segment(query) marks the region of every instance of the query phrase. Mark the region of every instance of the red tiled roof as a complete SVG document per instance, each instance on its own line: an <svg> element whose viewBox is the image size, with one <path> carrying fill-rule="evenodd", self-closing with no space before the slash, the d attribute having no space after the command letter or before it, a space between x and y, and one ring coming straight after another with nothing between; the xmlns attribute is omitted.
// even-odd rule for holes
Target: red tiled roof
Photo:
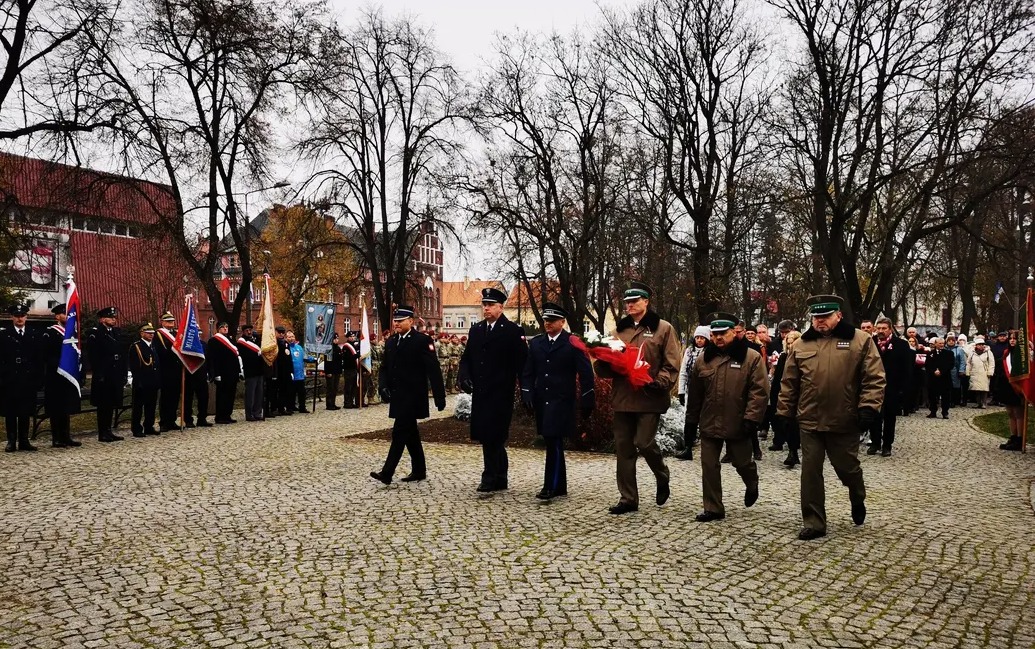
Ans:
<svg viewBox="0 0 1035 649"><path fill-rule="evenodd" d="M175 213L175 204L170 186L67 165L0 152L0 194L5 201L11 201L22 207L49 210L61 213L147 224L157 222L156 210L169 214Z"/></svg>
<svg viewBox="0 0 1035 649"><path fill-rule="evenodd" d="M474 281L442 282L442 306L480 305L482 288L496 288L505 292L505 286L499 280L472 280Z"/></svg>
<svg viewBox="0 0 1035 649"><path fill-rule="evenodd" d="M559 288L559 282L556 280L547 280L546 298L542 298L542 292L539 281L530 281L531 293L537 305L541 305L543 301L557 300L560 293ZM511 291L505 304L505 308L529 307L531 303L528 298L528 292L525 287L525 282L519 281Z"/></svg>

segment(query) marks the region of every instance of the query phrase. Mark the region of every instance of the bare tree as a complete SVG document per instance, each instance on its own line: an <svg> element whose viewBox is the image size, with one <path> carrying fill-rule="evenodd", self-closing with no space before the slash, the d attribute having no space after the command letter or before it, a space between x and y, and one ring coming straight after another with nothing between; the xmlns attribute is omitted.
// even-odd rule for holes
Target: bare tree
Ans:
<svg viewBox="0 0 1035 649"><path fill-rule="evenodd" d="M610 247L602 244L613 225L618 190L615 168L620 156L623 121L609 71L595 44L575 35L566 38L555 34L546 38L522 34L501 37L492 70L481 81L474 121L487 149L484 167L472 173L463 186L475 198L471 206L472 224L506 242L516 261L515 276L525 287L525 295L560 301L568 312L572 329L580 332L585 321L600 329L612 300L614 266L607 253ZM529 305L536 319L541 321L540 304Z"/></svg>
<svg viewBox="0 0 1035 649"><path fill-rule="evenodd" d="M827 270L827 285L846 298L849 318L891 311L898 277L923 240L957 223L964 213L945 204L964 172L978 157L979 134L1002 114L995 101L1028 60L1033 18L1026 1L984 0L961 5L950 0L924 0L920 2L861 0L769 0L800 34L805 53L784 88L785 119L778 126L786 159L811 204L811 228L818 236L815 251Z"/></svg>
<svg viewBox="0 0 1035 649"><path fill-rule="evenodd" d="M88 32L93 46L85 70L94 96L117 105L117 123L113 144L123 151L123 165L132 173L161 176L171 186L177 210L171 214L155 209L156 216L205 292L217 317L236 326L250 292L241 290L230 305L225 302L214 271L223 255L234 251L240 258L242 286L250 286L253 274L245 222L234 196L241 183L265 179L273 140L271 124L290 93L309 80L322 27L317 21L324 7L320 3L276 2L261 0L139 0L128 9L129 21L106 30ZM205 189L207 215L199 238L195 238L184 199L200 187Z"/></svg>
<svg viewBox="0 0 1035 649"><path fill-rule="evenodd" d="M765 36L748 19L744 0L648 0L627 14L608 13L604 32L609 58L617 73L622 94L645 134L656 140L663 155L664 189L673 199L670 207L659 213L661 233L671 244L691 252L695 307L700 317L731 297L728 281L735 245L746 232L744 182L764 159L760 140L761 116L768 107L770 95L767 85Z"/></svg>
<svg viewBox="0 0 1035 649"><path fill-rule="evenodd" d="M408 263L421 234L430 228L443 233L453 233L452 222L439 200L447 184L441 181L461 151L454 125L465 109L459 76L436 48L431 33L407 18L388 22L380 12L368 12L349 31L336 33L326 42L321 57L325 75L307 98L311 116L310 135L301 143L304 153L321 168L310 181L319 192L321 205L339 214L358 262L369 273L382 330L390 329L391 305L417 293L422 287L407 285Z"/></svg>

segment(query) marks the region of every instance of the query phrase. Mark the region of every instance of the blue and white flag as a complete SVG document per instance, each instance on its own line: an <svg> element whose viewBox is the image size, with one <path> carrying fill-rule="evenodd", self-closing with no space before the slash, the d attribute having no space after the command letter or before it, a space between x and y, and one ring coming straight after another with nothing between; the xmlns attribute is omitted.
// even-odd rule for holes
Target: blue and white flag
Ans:
<svg viewBox="0 0 1035 649"><path fill-rule="evenodd" d="M993 298L993 302L997 304L1000 302L1001 298L1005 293L1005 290L1001 282L997 282L997 289L995 294Z"/></svg>
<svg viewBox="0 0 1035 649"><path fill-rule="evenodd" d="M205 363L205 348L203 344L194 306L193 295L187 295L182 325L173 346L174 353L178 356L185 367L192 375Z"/></svg>
<svg viewBox="0 0 1035 649"><path fill-rule="evenodd" d="M67 320L65 324L64 338L57 370L58 374L70 381L80 395L82 394L81 373L81 353L79 345L79 321L80 299L75 282L69 279L68 288L68 297L66 307Z"/></svg>

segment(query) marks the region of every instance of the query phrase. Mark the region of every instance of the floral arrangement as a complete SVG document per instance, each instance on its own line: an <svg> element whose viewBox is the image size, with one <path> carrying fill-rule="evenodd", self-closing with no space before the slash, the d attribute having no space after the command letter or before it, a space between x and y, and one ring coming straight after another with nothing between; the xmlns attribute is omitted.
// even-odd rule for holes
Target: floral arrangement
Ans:
<svg viewBox="0 0 1035 649"><path fill-rule="evenodd" d="M590 359L605 362L618 374L624 377L634 388L638 389L654 382L649 372L649 363L643 360L640 348L634 345L627 345L619 339L610 336L604 337L598 331L591 330L586 333L584 341L577 336L570 337L572 345L586 354Z"/></svg>

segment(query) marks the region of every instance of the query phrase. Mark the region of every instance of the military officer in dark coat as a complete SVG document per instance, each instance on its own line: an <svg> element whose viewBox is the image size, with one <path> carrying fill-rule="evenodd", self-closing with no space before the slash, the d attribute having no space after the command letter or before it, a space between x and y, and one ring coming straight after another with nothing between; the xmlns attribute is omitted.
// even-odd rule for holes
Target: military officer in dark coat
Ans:
<svg viewBox="0 0 1035 649"><path fill-rule="evenodd" d="M183 423L186 428L191 429L198 427L213 427L212 423L207 420L209 412L209 383L211 379L208 358L192 373L187 369L185 380L185 391L183 397ZM197 420L195 423L194 412L195 400L197 404ZM199 340L205 347L205 342L199 336Z"/></svg>
<svg viewBox="0 0 1035 649"><path fill-rule="evenodd" d="M177 335L175 317L168 311L161 316L160 326L155 335L152 347L157 353L159 359L161 378L160 394L158 407L159 419L159 431L164 432L177 429L177 413L180 406L181 392L185 378L183 374L184 368L182 362L173 350L173 345Z"/></svg>
<svg viewBox="0 0 1035 649"><path fill-rule="evenodd" d="M410 453L412 472L401 480L407 482L424 480L427 474L425 457L416 420L429 417L428 398L429 383L437 410L442 411L445 407L445 392L441 371L432 338L413 329L414 312L411 306L398 305L393 315L395 333L387 340L379 377L379 392L383 401L389 403L389 417L394 419L391 445L383 467L380 472L371 472L371 477L385 484L390 484L404 448Z"/></svg>
<svg viewBox="0 0 1035 649"><path fill-rule="evenodd" d="M140 338L131 345L128 356L129 370L132 374L131 421L131 430L134 437L141 437L161 434L155 427L155 414L159 390L161 386L161 362L155 347L155 329L150 322L140 329Z"/></svg>
<svg viewBox="0 0 1035 649"><path fill-rule="evenodd" d="M484 319L470 327L466 348L460 360L458 381L463 391L472 395L472 411L470 421L471 437L482 444L484 466L478 492L490 492L508 489L508 459L505 447L512 418L517 380L524 367L528 349L521 327L507 319L503 312L507 295L495 288L484 288L482 292L482 307Z"/></svg>
<svg viewBox="0 0 1035 649"><path fill-rule="evenodd" d="M336 404L338 389L341 380L342 368L342 351L339 341L339 334L336 332L332 334L332 341L331 346L324 358L324 371L326 378L326 397L325 402L327 410L336 410L341 409Z"/></svg>
<svg viewBox="0 0 1035 649"><path fill-rule="evenodd" d="M44 389L45 393L44 401L46 413L49 419L52 433L52 446L57 448L78 447L82 444L70 437L70 415L81 411L81 396L77 385L58 372L65 336L65 328L67 323L66 304L58 304L51 310L58 322L46 329L41 336L41 354L45 367ZM81 383L81 367L74 377Z"/></svg>
<svg viewBox="0 0 1035 649"><path fill-rule="evenodd" d="M237 382L242 372L240 353L236 345L228 336L229 326L226 321L217 323L217 333L208 340L206 351L206 361L209 366L210 377L215 384L215 423L220 424L232 424L237 422L232 417L236 393Z"/></svg>
<svg viewBox="0 0 1035 649"><path fill-rule="evenodd" d="M880 417L874 419L869 428L870 444L867 450L867 455L873 455L880 452L883 458L890 456L895 439L897 416L901 413L910 381L913 374L914 355L909 348L908 342L897 336L892 321L885 317L879 317L875 324L876 335L874 339L885 371L886 384Z"/></svg>
<svg viewBox="0 0 1035 649"><path fill-rule="evenodd" d="M117 326L117 307L108 307L97 312L98 324L87 331L84 337L85 350L89 360L92 373L90 401L97 409L98 438L102 442L111 442L120 441L124 438L113 433L115 411L123 405L123 393L127 378L127 350L122 338L122 331Z"/></svg>
<svg viewBox="0 0 1035 649"><path fill-rule="evenodd" d="M9 312L13 322L0 332L0 407L5 417L7 440L5 452L38 450L29 442L29 422L36 409L37 391L42 382L42 360L39 356L39 337L26 326L28 310L27 305L21 304L10 307Z"/></svg>
<svg viewBox="0 0 1035 649"><path fill-rule="evenodd" d="M278 409L278 414L291 416L294 412L294 407L296 392L293 385L293 362L290 348L286 338L287 330L284 326L276 326L277 356L274 362L277 399L276 405Z"/></svg>
<svg viewBox="0 0 1035 649"><path fill-rule="evenodd" d="M564 440L576 430L576 407L584 418L588 417L595 405L594 376L588 357L570 343L571 334L565 330L567 312L557 304L547 302L543 306L544 333L530 340L527 358L521 378L522 401L526 408L534 412L537 430L546 442L546 461L543 488L535 497L544 500L567 495L566 469L564 458Z"/></svg>

